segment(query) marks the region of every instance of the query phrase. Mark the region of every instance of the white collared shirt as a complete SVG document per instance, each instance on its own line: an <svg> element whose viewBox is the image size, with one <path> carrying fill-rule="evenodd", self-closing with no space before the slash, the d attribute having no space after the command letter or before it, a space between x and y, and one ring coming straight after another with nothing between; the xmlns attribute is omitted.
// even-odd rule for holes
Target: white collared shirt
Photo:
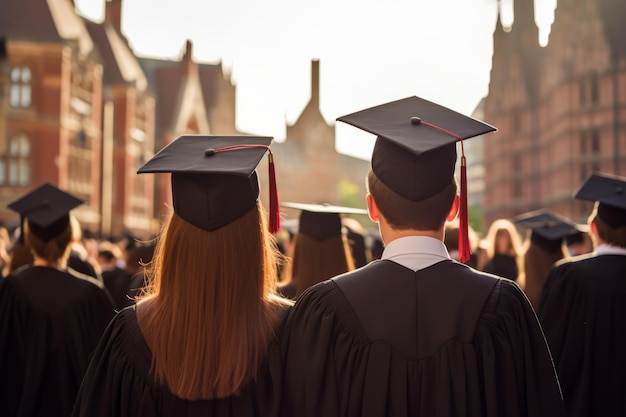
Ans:
<svg viewBox="0 0 626 417"><path fill-rule="evenodd" d="M606 244L601 244L595 249L594 253L593 251L594 256L605 255L626 255L626 248L619 247Z"/></svg>
<svg viewBox="0 0 626 417"><path fill-rule="evenodd" d="M409 269L415 271L426 268L444 260L451 260L446 247L442 241L435 238L424 236L408 236L396 239L389 243L384 249L381 259L395 262Z"/></svg>

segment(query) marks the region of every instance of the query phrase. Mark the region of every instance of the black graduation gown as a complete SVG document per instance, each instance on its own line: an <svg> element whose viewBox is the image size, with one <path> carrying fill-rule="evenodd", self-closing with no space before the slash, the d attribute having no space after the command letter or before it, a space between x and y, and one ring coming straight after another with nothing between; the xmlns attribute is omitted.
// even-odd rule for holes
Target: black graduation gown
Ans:
<svg viewBox="0 0 626 417"><path fill-rule="evenodd" d="M455 261L444 261L416 272L391 261L375 261L365 267L319 284L306 291L297 302L286 322L281 352L285 365L282 415L289 416L563 416L564 408L555 372L543 334L533 310L517 285L511 281L480 273Z"/></svg>
<svg viewBox="0 0 626 417"><path fill-rule="evenodd" d="M626 416L626 255L596 255L588 254L558 263L549 273L541 294L538 314L555 361L563 392L564 400L570 416Z"/></svg>
<svg viewBox="0 0 626 417"><path fill-rule="evenodd" d="M150 374L152 354L138 326L135 305L123 310L112 320L96 350L83 381L72 416L91 417L109 416L126 417L163 417L168 416L175 417L198 416L208 417L217 416L276 416L278 411L281 377L278 349L275 343L270 351L269 359L257 375L257 379L244 387L240 395L224 399L193 401L183 400L170 393L167 387L156 384Z"/></svg>
<svg viewBox="0 0 626 417"><path fill-rule="evenodd" d="M0 416L69 416L84 373L89 362L89 357L114 313L114 309L111 298L100 282L90 277L72 274L48 267L25 266L0 281Z"/></svg>
<svg viewBox="0 0 626 417"><path fill-rule="evenodd" d="M102 277L88 261L83 259L78 252L71 251L70 255L68 259L68 267L81 274L84 274L94 278L99 281L103 281Z"/></svg>
<svg viewBox="0 0 626 417"><path fill-rule="evenodd" d="M485 272L516 281L518 276L519 272L516 259L514 256L503 254L495 254L487 263L483 268L484 273Z"/></svg>
<svg viewBox="0 0 626 417"><path fill-rule="evenodd" d="M114 268L102 271L102 276L104 284L114 300L116 308L120 310L134 303L134 302L129 296L131 284L131 275L123 269L119 267L114 267Z"/></svg>

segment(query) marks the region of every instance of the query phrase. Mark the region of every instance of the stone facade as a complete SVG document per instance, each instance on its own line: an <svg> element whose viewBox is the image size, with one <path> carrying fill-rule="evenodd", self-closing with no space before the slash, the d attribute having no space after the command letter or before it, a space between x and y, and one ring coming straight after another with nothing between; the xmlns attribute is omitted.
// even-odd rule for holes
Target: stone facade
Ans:
<svg viewBox="0 0 626 417"><path fill-rule="evenodd" d="M626 176L626 47L623 41L626 36L626 3L619 0L559 0L555 14L548 45L540 48L532 0L514 0L514 25L508 32L498 23L494 35L494 50L489 91L484 103L484 119L498 128L498 132L484 137L484 165L485 169L484 212L486 225L498 218L509 218L524 212L544 207L583 223L590 211L591 203L574 200L572 195L592 171Z"/></svg>

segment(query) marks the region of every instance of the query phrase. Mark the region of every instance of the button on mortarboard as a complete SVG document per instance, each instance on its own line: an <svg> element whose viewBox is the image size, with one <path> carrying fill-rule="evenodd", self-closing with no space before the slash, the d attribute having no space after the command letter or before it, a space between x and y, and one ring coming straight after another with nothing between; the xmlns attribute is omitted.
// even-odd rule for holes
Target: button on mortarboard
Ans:
<svg viewBox="0 0 626 417"><path fill-rule="evenodd" d="M186 135L178 138L157 153L139 169L137 173L172 173L172 194L174 210L184 220L204 230L213 231L228 224L241 217L255 206L259 195L258 177L255 170L268 150L273 138L269 137L239 136L216 136Z"/></svg>
<svg viewBox="0 0 626 417"><path fill-rule="evenodd" d="M534 211L517 216L514 220L515 223L532 231L530 237L531 241L551 252L555 251L561 248L565 238L578 232L577 224L564 217L545 209L540 210Z"/></svg>
<svg viewBox="0 0 626 417"><path fill-rule="evenodd" d="M336 236L341 236L342 230L341 214L367 214L367 210L355 208L323 204L308 204L300 203L286 202L281 204L282 207L293 208L301 211L299 219L298 233L305 235L313 239L320 241Z"/></svg>
<svg viewBox="0 0 626 417"><path fill-rule="evenodd" d="M63 232L69 225L69 212L74 208L82 204L83 201L61 190L48 182L39 187L17 200L8 205L9 208L19 213L22 219L27 219L30 231L39 238L45 241L49 241Z"/></svg>
<svg viewBox="0 0 626 417"><path fill-rule="evenodd" d="M621 227L626 225L626 196L624 192L626 189L626 178L606 174L592 173L585 181L574 195L576 199L598 202L598 214L600 218L613 228Z"/></svg>

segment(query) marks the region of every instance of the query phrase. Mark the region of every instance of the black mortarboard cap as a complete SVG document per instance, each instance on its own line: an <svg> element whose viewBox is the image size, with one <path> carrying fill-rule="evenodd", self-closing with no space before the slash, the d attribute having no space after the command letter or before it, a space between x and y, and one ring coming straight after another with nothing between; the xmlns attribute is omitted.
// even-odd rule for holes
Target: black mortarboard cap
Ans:
<svg viewBox="0 0 626 417"><path fill-rule="evenodd" d="M341 214L367 214L367 210L355 208L330 205L326 204L310 204L286 202L280 206L301 210L299 220L298 233L305 235L313 239L320 241L336 236L341 236L342 230Z"/></svg>
<svg viewBox="0 0 626 417"><path fill-rule="evenodd" d="M495 128L482 122L442 106L417 97L409 97L343 116L336 119L378 136L372 155L372 168L377 177L388 187L405 198L414 201L424 200L442 191L453 179L456 162L456 141L466 139L497 130Z"/></svg>
<svg viewBox="0 0 626 417"><path fill-rule="evenodd" d="M25 218L27 219L30 232L45 242L54 238L67 229L70 223L69 212L74 208L82 204L83 201L61 190L48 182L39 187L17 200L9 204L8 208L20 213L22 226Z"/></svg>
<svg viewBox="0 0 626 417"><path fill-rule="evenodd" d="M626 178L604 174L592 173L586 180L575 194L575 198L578 199L598 202L598 216L611 227L616 228L621 227L626 225Z"/></svg>
<svg viewBox="0 0 626 417"><path fill-rule="evenodd" d="M259 182L255 170L266 153L273 139L269 137L239 136L215 136L185 135L176 139L157 153L139 169L137 173L172 173L171 179L173 207L176 214L186 221L204 230L214 231L238 219L254 207L259 196ZM270 211L277 212L271 209L276 203L270 197ZM270 173L273 174L273 162L270 157ZM270 177L270 189L274 182Z"/></svg>
<svg viewBox="0 0 626 417"><path fill-rule="evenodd" d="M372 170L382 183L401 196L412 201L424 200L442 191L453 181L457 157L456 150L456 142L460 140L463 151L463 140L497 130L494 127L432 102L413 96L367 109L338 118L337 120L350 124L377 136L372 156ZM464 154L461 163L461 199L460 228L461 238L459 239L461 259L469 257L469 240L467 236L467 202Z"/></svg>
<svg viewBox="0 0 626 417"><path fill-rule="evenodd" d="M578 232L577 225L573 222L565 217L561 216L546 209L542 209L517 216L514 220L516 224L531 230L530 240L544 249L550 252L554 252L560 249L567 237Z"/></svg>

